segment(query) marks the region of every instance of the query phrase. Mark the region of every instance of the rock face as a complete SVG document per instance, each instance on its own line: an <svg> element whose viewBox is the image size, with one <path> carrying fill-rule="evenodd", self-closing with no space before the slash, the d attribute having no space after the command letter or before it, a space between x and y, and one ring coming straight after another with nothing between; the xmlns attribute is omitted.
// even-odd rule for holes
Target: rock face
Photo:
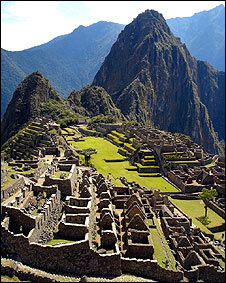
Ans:
<svg viewBox="0 0 226 283"><path fill-rule="evenodd" d="M145 125L153 125L163 130L183 133L190 136L194 141L204 146L207 151L212 152L218 152L219 142L215 133L210 115L201 93L207 83L210 87L209 94L212 98L217 100L219 96L223 97L223 87L218 86L218 80L224 81L224 74L217 71L212 68L216 77L214 81L210 77L210 66L206 64L206 71L209 75L204 77L200 71L202 62L198 63L190 54L185 45L181 43L179 39L172 34L162 15L153 10L147 10L141 14L119 34L118 38L94 79L92 85L102 86L111 96L116 105L128 119L136 119ZM216 84L215 89L212 84Z"/></svg>
<svg viewBox="0 0 226 283"><path fill-rule="evenodd" d="M91 116L91 117L102 114L112 116L116 118L117 119L121 120L123 116L120 110L116 108L116 107L111 97L102 87L92 86L87 86L78 91L73 91L69 96L67 100L68 100L71 107L75 112L85 116Z"/></svg>
<svg viewBox="0 0 226 283"><path fill-rule="evenodd" d="M210 117L213 123L214 128L217 133L220 140L225 140L225 72L220 72L216 71L213 67L206 62L202 61L197 61L198 71L198 82L200 97L201 102L206 105Z"/></svg>
<svg viewBox="0 0 226 283"><path fill-rule="evenodd" d="M18 85L8 106L1 125L1 140L3 144L10 136L16 133L23 124L28 122L32 117L36 117L38 114L38 109L41 103L46 102L51 99L63 104L63 99L59 95L53 88L49 83L47 79L38 71L28 76Z"/></svg>

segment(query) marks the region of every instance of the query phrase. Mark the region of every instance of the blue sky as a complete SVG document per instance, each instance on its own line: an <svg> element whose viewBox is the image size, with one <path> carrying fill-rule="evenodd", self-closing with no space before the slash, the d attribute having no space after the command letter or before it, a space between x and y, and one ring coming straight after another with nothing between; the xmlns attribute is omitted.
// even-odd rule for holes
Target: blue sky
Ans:
<svg viewBox="0 0 226 283"><path fill-rule="evenodd" d="M16 51L25 49L45 43L60 35L70 33L80 25L88 26L99 21L109 21L124 24L128 24L140 13L148 9L153 9L163 14L165 19L177 17L187 17L204 10L208 10L226 2L223 1L1 1L1 47L11 51Z"/></svg>

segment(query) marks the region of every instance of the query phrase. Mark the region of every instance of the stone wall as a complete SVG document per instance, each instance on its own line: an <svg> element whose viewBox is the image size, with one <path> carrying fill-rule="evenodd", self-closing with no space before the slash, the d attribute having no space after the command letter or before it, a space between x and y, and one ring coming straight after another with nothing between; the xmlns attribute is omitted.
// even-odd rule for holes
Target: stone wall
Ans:
<svg viewBox="0 0 226 283"><path fill-rule="evenodd" d="M43 153L46 155L55 155L59 157L60 156L60 152L58 148L59 147L47 147L43 148Z"/></svg>
<svg viewBox="0 0 226 283"><path fill-rule="evenodd" d="M128 273L139 276L153 279L157 281L170 282L178 282L182 280L183 280L183 272L181 271L177 271L164 268L159 265L156 260L151 260L133 259L129 259L121 257L121 268L123 273Z"/></svg>
<svg viewBox="0 0 226 283"><path fill-rule="evenodd" d="M60 160L58 161L58 165L61 164L71 164L69 165L74 164L76 164L74 165L79 166L79 159L75 159L71 160Z"/></svg>
<svg viewBox="0 0 226 283"><path fill-rule="evenodd" d="M48 271L66 273L72 273L77 275L104 276L121 276L121 268L120 253L101 255L91 249L89 245L88 234L86 234L85 240L66 244L60 244L56 246L47 246L35 243L29 243L28 238L21 234L19 235L15 235L4 228L2 228L2 233L1 250L3 255L7 253L15 256L19 258L23 264L26 264L33 267Z"/></svg>
<svg viewBox="0 0 226 283"><path fill-rule="evenodd" d="M45 186L58 185L58 188L61 192L62 197L66 197L67 196L72 195L75 190L75 184L77 176L77 172L76 167L73 163L72 167L71 165L71 169L69 175L66 179L53 178L48 175L46 175L45 180L43 185Z"/></svg>
<svg viewBox="0 0 226 283"><path fill-rule="evenodd" d="M28 215L24 213L18 208L9 206L4 206L3 204L2 209L2 215L4 215L7 213L10 218L11 221L9 222L17 224L15 225L18 226L22 226L26 228L28 230L30 230L34 228L36 224L36 218L33 216Z"/></svg>
<svg viewBox="0 0 226 283"><path fill-rule="evenodd" d="M8 186L1 190L1 201L5 200L6 199L16 192L17 191L18 191L25 186L25 181L23 177L21 177L12 184Z"/></svg>
<svg viewBox="0 0 226 283"><path fill-rule="evenodd" d="M49 197L53 194L55 194L58 188L58 186L57 185L45 186L34 184L32 184L32 189L35 195L38 195L39 192L46 192L46 196Z"/></svg>
<svg viewBox="0 0 226 283"><path fill-rule="evenodd" d="M48 164L46 163L41 167L36 169L33 173L33 177L36 179L37 179L47 170L48 166Z"/></svg>
<svg viewBox="0 0 226 283"><path fill-rule="evenodd" d="M60 171L70 171L72 168L72 164L68 163L70 164L61 164L63 163L59 164L58 162L58 167Z"/></svg>
<svg viewBox="0 0 226 283"><path fill-rule="evenodd" d="M21 281L39 282L56 282L55 279L51 279L51 278L46 276L30 273L32 272L24 272L21 270L17 270L16 267L6 266L1 266L1 273L2 275L6 275L10 277L16 276Z"/></svg>
<svg viewBox="0 0 226 283"><path fill-rule="evenodd" d="M88 229L87 225L80 224L68 223L60 222L58 226L58 231L57 236L59 236L61 238L77 240L83 240L85 239L85 235L88 233Z"/></svg>
<svg viewBox="0 0 226 283"><path fill-rule="evenodd" d="M170 171L167 176L171 182L172 182L179 188L184 192L185 190L185 185L181 179L176 175L172 172Z"/></svg>
<svg viewBox="0 0 226 283"><path fill-rule="evenodd" d="M204 200L205 204L213 210L220 216L224 218L225 218L225 211L212 202L213 201Z"/></svg>
<svg viewBox="0 0 226 283"><path fill-rule="evenodd" d="M6 180L6 177L8 173L7 172L5 169L2 169L1 172L1 187Z"/></svg>
<svg viewBox="0 0 226 283"><path fill-rule="evenodd" d="M78 129L80 133L85 135L88 136L99 136L99 133L97 132L92 131L84 129L84 128L79 127Z"/></svg>
<svg viewBox="0 0 226 283"><path fill-rule="evenodd" d="M198 266L199 272L199 279L203 280L205 282L225 282L225 272L218 270L217 269L215 266L211 265L206 265L202 266Z"/></svg>
<svg viewBox="0 0 226 283"><path fill-rule="evenodd" d="M190 225L192 225L192 219L186 214L177 206L172 202L169 200L169 203L178 210L181 212L179 213L182 213L186 219L187 218L189 221Z"/></svg>
<svg viewBox="0 0 226 283"><path fill-rule="evenodd" d="M54 211L56 207L59 207L60 205L60 199L61 195L59 190L57 190L55 194L52 194L49 200L44 207L41 212L42 213L39 213L35 220L35 225L34 229L31 230L28 236L29 242L37 242L39 239L44 227L47 223L50 218L52 211Z"/></svg>
<svg viewBox="0 0 226 283"><path fill-rule="evenodd" d="M99 123L99 126L106 129L110 131L119 129L121 126L122 125L116 124L111 124Z"/></svg>

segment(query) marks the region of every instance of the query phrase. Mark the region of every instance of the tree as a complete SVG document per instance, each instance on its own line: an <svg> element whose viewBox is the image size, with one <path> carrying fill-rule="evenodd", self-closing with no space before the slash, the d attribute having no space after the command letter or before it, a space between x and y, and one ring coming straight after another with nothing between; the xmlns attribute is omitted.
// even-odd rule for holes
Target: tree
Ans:
<svg viewBox="0 0 226 283"><path fill-rule="evenodd" d="M201 193L199 193L199 197L205 204L204 209L205 207L205 217L207 217L207 209L208 207L205 202L207 199L208 201L211 200L219 194L217 193L216 189L211 189L211 190L204 188L203 188Z"/></svg>
<svg viewBox="0 0 226 283"><path fill-rule="evenodd" d="M83 156L84 154L85 160L85 165L88 166L89 164L89 160L90 162L91 156L92 154L96 154L97 153L96 149L92 148L87 148L89 149L85 149L80 152Z"/></svg>

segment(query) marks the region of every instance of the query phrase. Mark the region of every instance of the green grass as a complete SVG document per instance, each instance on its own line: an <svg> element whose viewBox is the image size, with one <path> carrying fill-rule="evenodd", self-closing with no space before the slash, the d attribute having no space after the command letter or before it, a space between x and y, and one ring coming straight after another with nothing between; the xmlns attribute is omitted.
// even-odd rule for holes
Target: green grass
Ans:
<svg viewBox="0 0 226 283"><path fill-rule="evenodd" d="M114 130L111 132L119 137L127 138L126 137L125 135Z"/></svg>
<svg viewBox="0 0 226 283"><path fill-rule="evenodd" d="M44 245L51 245L59 243L72 243L77 242L73 240L59 239L53 239L51 240Z"/></svg>
<svg viewBox="0 0 226 283"><path fill-rule="evenodd" d="M150 228L150 231L153 244L154 248L154 254L158 263L162 266L165 267L165 265L163 262L168 257L166 253L164 248L165 247L170 258L173 266L173 269L177 269L175 267L175 259L172 253L164 236L157 220L155 216L154 215L154 220L156 227L157 228ZM152 224L152 222L153 221L149 220L149 224ZM171 270L172 268L171 263L169 266ZM163 248L162 242L163 242L164 246Z"/></svg>
<svg viewBox="0 0 226 283"><path fill-rule="evenodd" d="M163 262L161 261L165 260L165 255L164 250L162 246L161 240L160 240L158 232L156 228L150 228L150 231L153 244L154 248L154 254L156 259L159 264L160 265L164 267Z"/></svg>
<svg viewBox="0 0 226 283"><path fill-rule="evenodd" d="M10 277L6 275L1 275L1 282L31 282L29 281L20 281L18 277L15 276L11 277Z"/></svg>
<svg viewBox="0 0 226 283"><path fill-rule="evenodd" d="M129 148L135 152L136 150L132 145L128 143L124 143L124 147L125 146Z"/></svg>
<svg viewBox="0 0 226 283"><path fill-rule="evenodd" d="M75 131L75 130L69 127L68 128L64 128L64 130L68 131L70 133L74 133Z"/></svg>
<svg viewBox="0 0 226 283"><path fill-rule="evenodd" d="M139 163L138 162L137 167L144 168L159 168L159 166L155 165L143 165Z"/></svg>
<svg viewBox="0 0 226 283"><path fill-rule="evenodd" d="M222 259L218 259L219 262L224 269L225 269L225 263Z"/></svg>
<svg viewBox="0 0 226 283"><path fill-rule="evenodd" d="M63 172L64 173L66 174L65 179L68 177L69 173L69 171L56 171L54 175L50 176L53 178L60 178L60 176Z"/></svg>
<svg viewBox="0 0 226 283"><path fill-rule="evenodd" d="M214 161L213 163L211 163L204 166L207 167L207 168L215 165Z"/></svg>
<svg viewBox="0 0 226 283"><path fill-rule="evenodd" d="M36 168L32 168L29 170L21 172L17 171L11 168L14 166L9 166L8 164L4 164L3 166L2 164L2 169L3 167L6 171L7 169L9 170L7 175L6 178L6 182L3 183L1 187L1 189L2 189L9 185L14 183L14 182L19 179L14 179L11 177L9 176L12 174L22 174L20 175L32 173L32 172L37 169ZM43 167L44 163L44 161L39 167L39 168ZM22 165L22 167L20 169L24 167Z"/></svg>
<svg viewBox="0 0 226 283"><path fill-rule="evenodd" d="M204 206L203 202L199 200L183 200L168 198L176 205L190 217L192 218L192 222L204 232L208 234L213 234L216 239L220 240L220 236L222 232L217 233L213 233L207 228L210 228L221 225L226 221L211 209L209 208L208 207L207 215L210 222L207 226L204 225L196 218L204 216L205 213Z"/></svg>
<svg viewBox="0 0 226 283"><path fill-rule="evenodd" d="M116 142L122 145L123 145L123 142L119 140L119 138L111 134L106 135L110 138L108 139L112 139Z"/></svg>
<svg viewBox="0 0 226 283"><path fill-rule="evenodd" d="M107 163L102 159L121 159L121 155L117 152L119 148L111 143L104 139L99 137L85 137L83 142L69 142L74 146L80 149L83 149L91 147L97 149L97 154L92 155L90 162L94 165L98 172L102 174L106 177L110 172L115 178L124 177L130 182L134 181L142 186L144 186L149 189L154 188L164 192L167 191L173 192L177 192L178 190L161 177L156 177L150 178L140 177L138 172L134 171L129 171L125 169L130 167L130 163L128 161ZM114 180L114 178L110 178L115 185L121 186L123 184L118 180Z"/></svg>

